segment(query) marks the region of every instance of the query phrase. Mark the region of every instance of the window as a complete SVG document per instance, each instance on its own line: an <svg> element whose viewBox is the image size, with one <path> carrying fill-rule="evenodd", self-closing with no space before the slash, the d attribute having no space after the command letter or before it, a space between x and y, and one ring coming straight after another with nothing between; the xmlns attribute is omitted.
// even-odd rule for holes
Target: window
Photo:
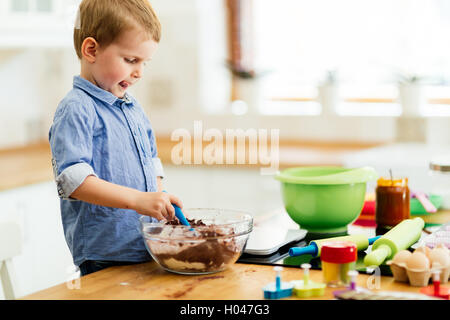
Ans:
<svg viewBox="0 0 450 320"><path fill-rule="evenodd" d="M53 5L53 1L51 0L10 0L10 5L11 11L12 13L23 12L40 12L42 13L47 12L47 13L52 11Z"/></svg>
<svg viewBox="0 0 450 320"><path fill-rule="evenodd" d="M450 43L447 38L450 33L450 2L445 0L380 0L376 1L348 0L240 0L241 3L252 3L252 32L253 63L256 75L266 73L260 80L266 103L260 108L263 113L288 113L320 114L320 107L317 102L318 91L317 87L332 72L339 84L341 114L394 115L400 115L398 81L414 79L427 87L427 92L429 114L439 114L439 110L450 109Z"/></svg>
<svg viewBox="0 0 450 320"><path fill-rule="evenodd" d="M76 12L80 0L5 0L0 2L0 47L4 48L11 47L23 47L38 46L42 47L55 46L72 46L72 41L71 36L74 24Z"/></svg>

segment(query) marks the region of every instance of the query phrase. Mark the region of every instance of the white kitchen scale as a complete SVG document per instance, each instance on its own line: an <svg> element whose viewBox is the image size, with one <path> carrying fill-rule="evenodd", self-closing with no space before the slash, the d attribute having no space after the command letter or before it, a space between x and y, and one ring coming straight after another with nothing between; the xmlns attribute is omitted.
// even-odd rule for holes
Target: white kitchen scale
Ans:
<svg viewBox="0 0 450 320"><path fill-rule="evenodd" d="M245 248L244 253L257 256L266 255L270 255L276 252L281 248L289 244L297 243L306 237L307 231L303 229L288 229L280 227L269 226L259 227L258 226L253 228L252 232L251 232Z"/></svg>
<svg viewBox="0 0 450 320"><path fill-rule="evenodd" d="M284 210L275 210L264 215L256 217L253 228L242 254L236 263L243 263L267 265L277 266L298 267L303 263L310 263L312 269L319 268L320 259L314 258L310 255L305 255L297 257L289 257L289 249L292 247L303 247L308 245L310 234L291 219Z"/></svg>
<svg viewBox="0 0 450 320"><path fill-rule="evenodd" d="M276 210L264 215L261 215L255 218L252 232L250 233L249 238L245 247L241 258L252 258L268 260L272 260L272 257L278 256L280 253L284 253L288 247L294 246L305 238L307 234L307 230L301 229L300 226L291 219L286 212Z"/></svg>
<svg viewBox="0 0 450 320"><path fill-rule="evenodd" d="M307 241L305 238L307 231L298 227L294 229L273 226L269 227L254 226L241 256L240 257L237 262L242 263L279 266L286 266L299 267L301 263L298 258L308 263L311 259L311 255L306 255L298 257L289 257L289 249L292 247L303 247L307 245ZM316 265L312 262L311 263L313 269Z"/></svg>

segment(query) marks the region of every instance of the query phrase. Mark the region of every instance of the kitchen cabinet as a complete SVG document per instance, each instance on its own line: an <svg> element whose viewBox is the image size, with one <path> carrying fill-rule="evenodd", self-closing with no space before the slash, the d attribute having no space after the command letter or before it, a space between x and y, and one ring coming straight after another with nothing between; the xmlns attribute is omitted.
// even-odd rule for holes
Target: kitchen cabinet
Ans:
<svg viewBox="0 0 450 320"><path fill-rule="evenodd" d="M64 282L73 275L75 268L73 264L71 255L64 238L56 187L54 181L50 181L7 190L0 192L0 220L12 220L18 222L22 230L22 253L12 259L15 272L18 297L26 295ZM0 299L4 298L2 289L0 291Z"/></svg>

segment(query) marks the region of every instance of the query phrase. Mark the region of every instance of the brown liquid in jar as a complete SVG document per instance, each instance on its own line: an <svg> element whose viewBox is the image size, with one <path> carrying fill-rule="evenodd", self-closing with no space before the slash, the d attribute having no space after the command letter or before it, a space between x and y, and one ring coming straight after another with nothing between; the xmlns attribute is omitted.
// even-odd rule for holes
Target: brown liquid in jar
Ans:
<svg viewBox="0 0 450 320"><path fill-rule="evenodd" d="M379 178L377 182L376 193L375 216L377 227L380 230L387 230L393 227L402 221L410 218L410 192L408 186L408 178L390 180L389 179Z"/></svg>

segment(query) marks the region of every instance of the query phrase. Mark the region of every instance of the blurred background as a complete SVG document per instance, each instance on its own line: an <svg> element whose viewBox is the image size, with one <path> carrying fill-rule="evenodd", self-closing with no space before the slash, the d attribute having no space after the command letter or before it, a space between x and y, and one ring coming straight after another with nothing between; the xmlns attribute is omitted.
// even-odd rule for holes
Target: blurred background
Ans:
<svg viewBox="0 0 450 320"><path fill-rule="evenodd" d="M151 4L162 22L162 39L153 60L146 68L144 77L129 91L141 102L156 132L159 154L165 167L165 188L182 199L185 207L215 207L247 210L257 217L282 209L279 184L271 175L261 175L260 165L174 165L171 160L171 150L177 142L170 139L174 130L182 128L192 132L195 120L202 120L203 129L279 129L280 168L311 165L372 166L382 175L387 175L390 168L395 175L408 177L411 188L428 192L433 187L429 167L431 161L447 161L450 150L450 2L443 0L381 0L377 1L345 0L152 0ZM72 33L79 0L1 0L0 5L0 204L0 219L17 221L22 227L22 252L15 259L18 292L21 296L68 280L74 273L71 257L63 236L58 200L51 169L48 133L58 103L72 87L73 76L79 74L79 63L72 45ZM368 185L368 191L373 192L374 183Z"/></svg>

